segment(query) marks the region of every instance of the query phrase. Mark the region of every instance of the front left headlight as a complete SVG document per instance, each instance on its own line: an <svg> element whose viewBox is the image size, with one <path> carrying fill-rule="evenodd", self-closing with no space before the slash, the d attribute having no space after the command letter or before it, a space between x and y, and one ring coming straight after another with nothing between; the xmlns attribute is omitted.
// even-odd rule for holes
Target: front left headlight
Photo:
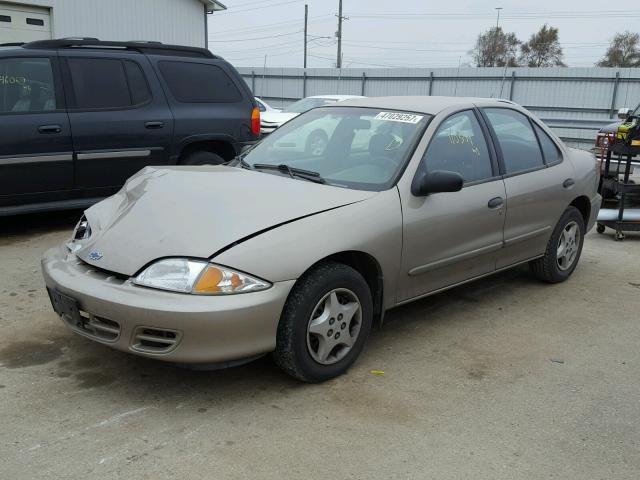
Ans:
<svg viewBox="0 0 640 480"><path fill-rule="evenodd" d="M179 258L169 258L155 262L144 270L132 280L134 284L147 287L177 292L204 295L219 295L243 293L264 290L270 287L270 283L242 272L204 261Z"/></svg>

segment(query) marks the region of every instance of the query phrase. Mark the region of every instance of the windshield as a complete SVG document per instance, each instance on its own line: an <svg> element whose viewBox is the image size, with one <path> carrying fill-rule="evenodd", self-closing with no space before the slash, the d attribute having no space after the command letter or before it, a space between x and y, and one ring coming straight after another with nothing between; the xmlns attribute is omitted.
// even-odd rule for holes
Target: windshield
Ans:
<svg viewBox="0 0 640 480"><path fill-rule="evenodd" d="M397 175L403 168L430 116L410 112L384 111L379 109L352 107L326 107L309 111L286 123L254 147L244 158L248 165L260 169L267 165L285 165L293 169L300 169L310 172L316 172L327 184L355 189L379 191L391 188Z"/></svg>
<svg viewBox="0 0 640 480"><path fill-rule="evenodd" d="M338 100L330 98L313 98L305 98L293 103L281 111L288 113L303 113L313 108L324 106L334 103Z"/></svg>

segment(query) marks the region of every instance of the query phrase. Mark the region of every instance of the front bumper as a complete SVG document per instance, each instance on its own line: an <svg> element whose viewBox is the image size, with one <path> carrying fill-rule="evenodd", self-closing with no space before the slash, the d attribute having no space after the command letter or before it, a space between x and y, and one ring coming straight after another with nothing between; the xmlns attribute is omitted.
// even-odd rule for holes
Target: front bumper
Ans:
<svg viewBox="0 0 640 480"><path fill-rule="evenodd" d="M277 129L280 125L281 124L263 124L265 123L261 124L261 134L263 135L267 135L271 133Z"/></svg>
<svg viewBox="0 0 640 480"><path fill-rule="evenodd" d="M42 260L42 269L47 288L75 299L88 326L94 325L98 330L71 323L67 317L64 322L72 331L121 351L178 363L216 363L243 359L272 351L275 347L277 326L285 301L294 281L277 282L268 290L225 296L200 296L170 292L135 286L127 279L97 269L81 261L63 245L47 251ZM163 340L161 335L169 335L169 343ZM108 336L101 333L108 330Z"/></svg>

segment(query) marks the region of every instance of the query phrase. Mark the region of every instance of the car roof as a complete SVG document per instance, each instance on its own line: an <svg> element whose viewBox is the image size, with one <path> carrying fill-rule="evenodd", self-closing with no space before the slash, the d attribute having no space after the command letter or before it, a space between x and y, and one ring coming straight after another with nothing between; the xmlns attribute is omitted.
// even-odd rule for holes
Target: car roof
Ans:
<svg viewBox="0 0 640 480"><path fill-rule="evenodd" d="M514 102L507 100L491 98L465 97L425 96L390 96L388 97L358 97L340 102L340 107L349 106L354 106L409 111L435 115L441 111L453 106L468 107L470 108L478 104L487 105L494 104L504 106L505 104L516 106Z"/></svg>
<svg viewBox="0 0 640 480"><path fill-rule="evenodd" d="M354 99L359 99L366 98L366 97L354 95L341 95L335 94L337 95L318 95L306 97L307 98L318 98L333 99L343 101L343 100Z"/></svg>

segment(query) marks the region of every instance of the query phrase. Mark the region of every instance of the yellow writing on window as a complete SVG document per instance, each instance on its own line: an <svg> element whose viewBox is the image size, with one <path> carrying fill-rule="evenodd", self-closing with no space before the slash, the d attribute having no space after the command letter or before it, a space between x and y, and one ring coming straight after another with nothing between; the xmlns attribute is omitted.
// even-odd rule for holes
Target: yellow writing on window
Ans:
<svg viewBox="0 0 640 480"><path fill-rule="evenodd" d="M12 76L8 75L0 75L0 85L23 85L27 82L25 77Z"/></svg>

